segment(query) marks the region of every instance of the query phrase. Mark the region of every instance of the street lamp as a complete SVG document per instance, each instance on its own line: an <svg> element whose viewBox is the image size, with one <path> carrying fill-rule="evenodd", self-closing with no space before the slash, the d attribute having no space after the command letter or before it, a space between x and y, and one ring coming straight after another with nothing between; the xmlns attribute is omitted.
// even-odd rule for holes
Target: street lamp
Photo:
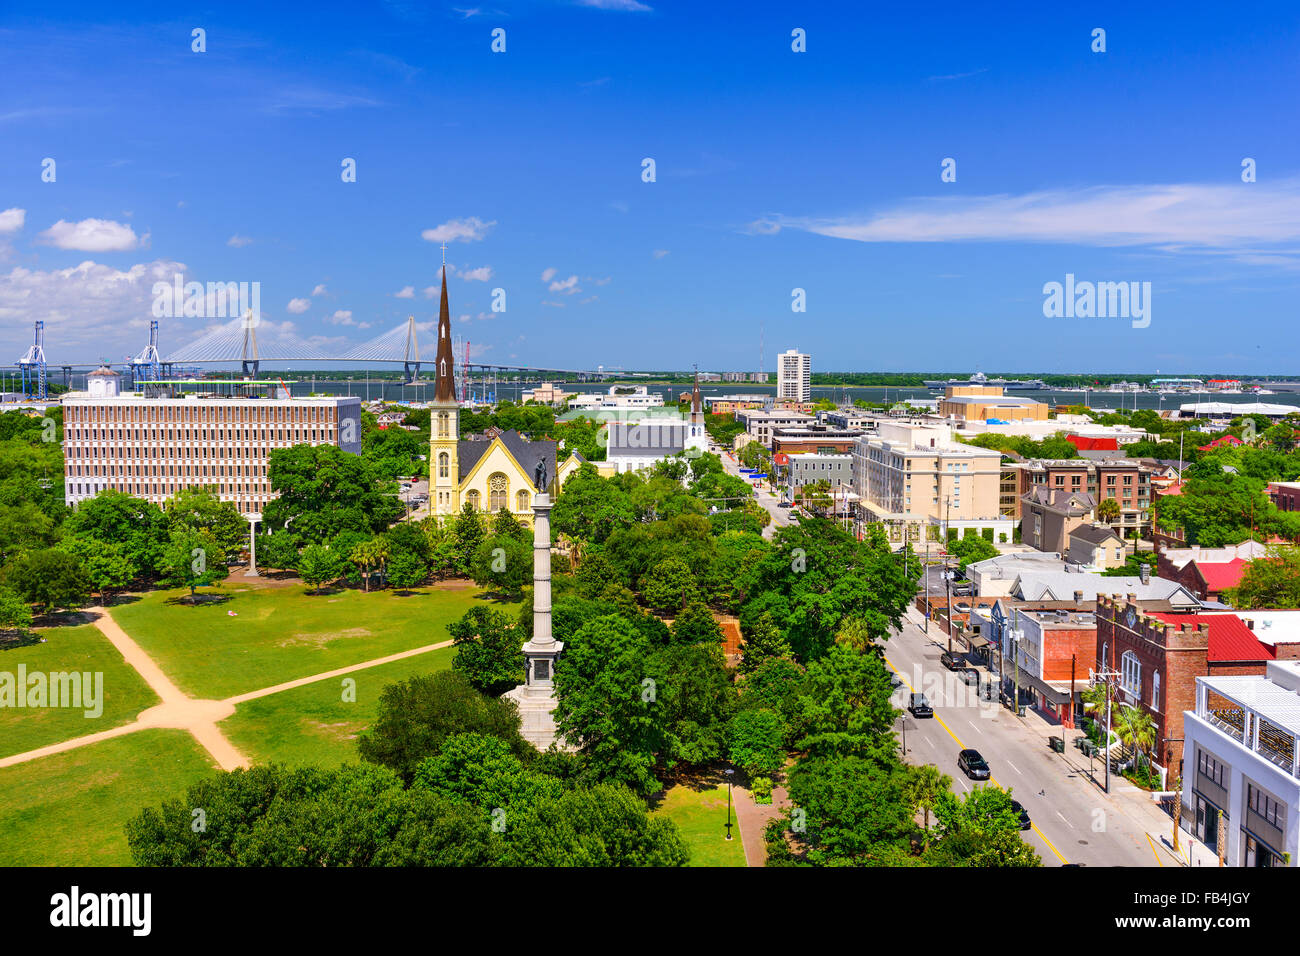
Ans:
<svg viewBox="0 0 1300 956"><path fill-rule="evenodd" d="M904 713L900 713L900 722L902 730L902 755L905 760L907 755L906 736L906 716Z"/></svg>
<svg viewBox="0 0 1300 956"><path fill-rule="evenodd" d="M728 791L728 800L726 830L725 840L729 841L733 839L731 831L732 825L731 817L732 795L732 778L734 774L734 770L729 768L724 771L727 777Z"/></svg>

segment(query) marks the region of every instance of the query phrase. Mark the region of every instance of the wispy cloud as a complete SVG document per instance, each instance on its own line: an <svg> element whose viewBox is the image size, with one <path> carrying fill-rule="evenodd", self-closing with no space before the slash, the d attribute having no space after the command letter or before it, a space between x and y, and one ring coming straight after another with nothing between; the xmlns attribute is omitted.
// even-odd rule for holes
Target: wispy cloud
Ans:
<svg viewBox="0 0 1300 956"><path fill-rule="evenodd" d="M262 108L264 112L279 114L299 112L309 114L341 110L358 107L376 107L384 104L369 97L338 92L314 87L295 86L282 88L274 92Z"/></svg>
<svg viewBox="0 0 1300 956"><path fill-rule="evenodd" d="M636 0L577 0L578 5L591 8L606 10L634 12L651 12L652 8Z"/></svg>
<svg viewBox="0 0 1300 956"><path fill-rule="evenodd" d="M237 235L232 235L227 241L228 246L236 248L241 248L251 244L254 240L248 237Z"/></svg>
<svg viewBox="0 0 1300 956"><path fill-rule="evenodd" d="M496 221L485 222L477 217L469 217L461 220L450 220L436 227L423 230L420 236L426 241L438 243L460 241L478 241L483 239L491 228L496 225Z"/></svg>
<svg viewBox="0 0 1300 956"><path fill-rule="evenodd" d="M927 79L932 82L939 82L957 80L972 77L989 71L987 67L983 67L972 71L952 74L931 76Z"/></svg>
<svg viewBox="0 0 1300 956"><path fill-rule="evenodd" d="M73 223L61 219L39 235L38 241L60 249L89 252L129 251L146 244L148 235L138 238L131 226L108 220L90 218Z"/></svg>
<svg viewBox="0 0 1300 956"><path fill-rule="evenodd" d="M1295 256L1300 250L1289 245L1300 242L1300 178L1269 184L1183 184L1108 186L1040 191L1018 195L911 199L875 212L826 218L766 216L748 225L746 232L771 236L785 229L796 229L828 237L864 242L945 242L974 241L1049 242L1105 247L1150 246L1173 250L1230 250L1240 257L1251 254ZM1281 244L1286 248L1256 249Z"/></svg>
<svg viewBox="0 0 1300 956"><path fill-rule="evenodd" d="M291 299L287 306L287 311L293 314L301 314L307 311L310 307L310 299L298 297Z"/></svg>

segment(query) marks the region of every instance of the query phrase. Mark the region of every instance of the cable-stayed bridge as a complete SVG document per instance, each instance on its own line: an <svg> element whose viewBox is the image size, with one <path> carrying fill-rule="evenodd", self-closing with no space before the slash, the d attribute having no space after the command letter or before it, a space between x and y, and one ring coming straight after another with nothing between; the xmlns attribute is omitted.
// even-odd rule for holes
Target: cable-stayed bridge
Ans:
<svg viewBox="0 0 1300 956"><path fill-rule="evenodd" d="M149 343L137 354L118 364L128 367L135 381L171 378L175 369L238 363L244 376L257 377L262 362L303 364L336 363L344 366L372 363L402 365L407 384L420 381L421 357L418 335L421 326L413 317L367 341L336 354L282 326L260 323L246 315L212 328L194 340L164 355L160 350L158 321L151 321ZM572 374L581 380L607 378L606 371L536 367L471 359L466 355L462 361L458 355L457 372L472 377L502 372ZM24 392L44 399L47 374L43 322L36 322L33 346L15 363L22 374ZM49 361L48 367L63 369L65 383L73 369L99 367L100 361Z"/></svg>

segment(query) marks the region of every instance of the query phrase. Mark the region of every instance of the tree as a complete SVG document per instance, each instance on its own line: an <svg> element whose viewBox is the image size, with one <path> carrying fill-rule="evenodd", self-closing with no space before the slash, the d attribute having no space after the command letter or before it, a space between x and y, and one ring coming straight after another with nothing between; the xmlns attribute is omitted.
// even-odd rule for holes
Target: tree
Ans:
<svg viewBox="0 0 1300 956"><path fill-rule="evenodd" d="M798 838L807 849L807 861L815 865L901 865L910 858L910 838L916 828L907 798L907 774L895 763L884 763L858 756L822 757L801 760L787 776L791 803L802 811L805 825Z"/></svg>
<svg viewBox="0 0 1300 956"><path fill-rule="evenodd" d="M1096 510L1098 519L1103 522L1111 524L1119 520L1122 511L1118 499L1112 498L1104 498L1098 502Z"/></svg>
<svg viewBox="0 0 1300 956"><path fill-rule="evenodd" d="M950 793L953 781L951 777L943 773L933 764L908 767L908 779L906 787L907 796L914 813L920 810L924 815L923 849L928 849L930 838L930 817L943 793Z"/></svg>
<svg viewBox="0 0 1300 956"><path fill-rule="evenodd" d="M943 791L936 802L935 812L941 839L932 849L929 861L932 865L995 867L1018 866L1040 866L1041 862L1035 851L1019 838L1019 816L1011 805L1011 792L991 783L958 797L950 791Z"/></svg>
<svg viewBox="0 0 1300 956"><path fill-rule="evenodd" d="M0 586L0 631L13 631L24 632L31 627L33 618L29 605L13 588L6 586Z"/></svg>
<svg viewBox="0 0 1300 956"><path fill-rule="evenodd" d="M475 559L480 545L486 536L485 522L482 515L467 502L462 507L456 518L454 529L456 559L455 564L456 573L465 576L471 576Z"/></svg>
<svg viewBox="0 0 1300 956"><path fill-rule="evenodd" d="M994 545L981 536L974 534L969 534L951 543L948 548L949 553L958 559L958 566L964 570L971 563L985 560L996 556L1000 553Z"/></svg>
<svg viewBox="0 0 1300 956"><path fill-rule="evenodd" d="M557 702L554 715L558 729L567 742L586 756L591 773L599 780L621 782L644 796L660 788L651 771L665 745L664 708L657 705L657 689L651 672L648 640L620 615L604 615L588 622L567 640L563 661L557 666L554 679Z"/></svg>
<svg viewBox="0 0 1300 956"><path fill-rule="evenodd" d="M675 614L685 606L699 597L692 570L682 559L670 558L655 565L646 575L642 583L642 591L647 604L655 611L662 614Z"/></svg>
<svg viewBox="0 0 1300 956"><path fill-rule="evenodd" d="M171 542L166 515L156 505L113 489L105 489L93 498L82 501L67 519L64 528L68 536L121 545L125 550L125 556L141 575L156 575L164 552Z"/></svg>
<svg viewBox="0 0 1300 956"><path fill-rule="evenodd" d="M281 530L268 534L259 534L256 540L257 560L265 567L281 570L296 570L299 558L298 545L293 535L289 532Z"/></svg>
<svg viewBox="0 0 1300 956"><path fill-rule="evenodd" d="M424 759L416 769L412 786L441 794L456 803L465 803L490 813L499 808L506 809L547 796L558 796L565 789L560 782L543 774L530 771L506 741L498 737L474 733L465 733L446 737L437 753Z"/></svg>
<svg viewBox="0 0 1300 956"><path fill-rule="evenodd" d="M392 768L406 781L411 780L422 760L437 753L446 739L457 734L474 733L497 737L505 741L516 755L528 753L531 748L519 733L519 715L512 700L489 698L475 689L464 674L454 671L441 671L385 686L381 693L375 723L358 737L358 750L363 760Z"/></svg>
<svg viewBox="0 0 1300 956"><path fill-rule="evenodd" d="M207 532L226 555L234 555L243 549L248 536L249 524L231 502L221 500L213 487L187 487L181 489L165 502L164 509L169 531L173 532L184 529Z"/></svg>
<svg viewBox="0 0 1300 956"><path fill-rule="evenodd" d="M1274 548L1264 557L1254 559L1246 565L1237 586L1226 595L1234 607L1245 609L1276 608L1300 608L1300 551L1295 548Z"/></svg>
<svg viewBox="0 0 1300 956"><path fill-rule="evenodd" d="M82 562L90 586L101 593L101 601L105 606L110 602L110 593L125 588L138 574L138 569L128 560L126 546L115 542L104 542L71 537L60 543L60 548L73 554Z"/></svg>
<svg viewBox="0 0 1300 956"><path fill-rule="evenodd" d="M1122 743L1139 758L1142 766L1149 767L1149 755L1156 742L1157 731L1151 716L1141 707L1126 706L1120 708L1116 715L1115 730Z"/></svg>
<svg viewBox="0 0 1300 956"><path fill-rule="evenodd" d="M728 726L728 751L731 761L741 768L752 778L758 776L770 776L780 770L785 756L783 745L784 721L778 713L767 709L740 710L731 719Z"/></svg>
<svg viewBox="0 0 1300 956"><path fill-rule="evenodd" d="M710 642L698 644L674 644L655 650L647 664L654 692L652 703L657 708L664 736L664 745L660 751L658 764L674 771L679 764L699 767L725 757L727 724L735 708L736 695L720 644Z"/></svg>
<svg viewBox="0 0 1300 956"><path fill-rule="evenodd" d="M741 650L742 654L740 668L742 673L751 673L766 661L773 659L790 659L792 655L789 645L770 612L764 612L746 628L742 627L743 639Z"/></svg>
<svg viewBox="0 0 1300 956"><path fill-rule="evenodd" d="M21 554L8 565L5 571L5 583L17 591L26 602L36 605L42 612L49 612L57 608L73 608L83 604L91 588L83 563L77 556L64 550L50 548Z"/></svg>
<svg viewBox="0 0 1300 956"><path fill-rule="evenodd" d="M318 593L322 585L335 581L346 572L346 559L342 553L332 548L327 544L313 543L303 549L298 560L298 568L300 577L311 589L313 593Z"/></svg>
<svg viewBox="0 0 1300 956"><path fill-rule="evenodd" d="M565 792L556 796L544 796L523 805L522 812L507 814L502 864L508 866L584 866L685 866L690 854L674 823L661 815L649 815L643 802L621 785L599 785Z"/></svg>
<svg viewBox="0 0 1300 956"><path fill-rule="evenodd" d="M272 449L268 464L268 479L277 495L264 509L265 526L272 531L289 525L294 535L304 542L322 543L345 531L359 532L367 536L383 531L401 515L403 506L397 497L395 484L381 475L376 464L361 456L344 451L335 444L309 445L299 444L286 449Z"/></svg>
<svg viewBox="0 0 1300 956"><path fill-rule="evenodd" d="M699 644L722 645L724 638L722 630L710 611L702 602L694 601L685 608L673 622L671 629L672 641L677 644Z"/></svg>
<svg viewBox="0 0 1300 956"><path fill-rule="evenodd" d="M374 568L383 566L389 555L389 546L386 540L376 537L354 546L348 554L348 560L362 571L364 584L363 589L368 592L368 586L371 572Z"/></svg>
<svg viewBox="0 0 1300 956"><path fill-rule="evenodd" d="M887 670L880 655L862 653L837 644L822 658L809 665L803 689L798 701L797 720L804 735L797 745L810 753L870 753L880 747L897 714L891 703L892 689Z"/></svg>
<svg viewBox="0 0 1300 956"><path fill-rule="evenodd" d="M615 480L601 478L592 464L585 463L565 481L562 494L558 496L552 514L552 525L554 530L588 542L603 543L616 529L630 525L634 517L630 496Z"/></svg>
<svg viewBox="0 0 1300 956"><path fill-rule="evenodd" d="M491 607L477 606L472 608L458 621L449 624L447 628L454 640L456 649L452 665L453 670L464 675L472 686L485 693L496 696L524 682L526 677L524 655L521 647L525 641L514 628L510 616Z"/></svg>
<svg viewBox="0 0 1300 956"><path fill-rule="evenodd" d="M169 545L164 552L160 565L160 583L166 587L188 587L190 594L190 603L196 602L196 588L213 585L229 576L226 553L211 533L180 527L172 532Z"/></svg>
<svg viewBox="0 0 1300 956"><path fill-rule="evenodd" d="M476 583L483 587L493 589L506 596L515 597L532 581L533 549L531 540L508 535L495 535L482 541L478 547L472 567L472 576Z"/></svg>
<svg viewBox="0 0 1300 956"><path fill-rule="evenodd" d="M440 534L441 524L432 518L422 522L400 522L392 527L384 536L388 550L387 567L387 580L398 588L414 587L425 583L431 572L431 524L435 534Z"/></svg>

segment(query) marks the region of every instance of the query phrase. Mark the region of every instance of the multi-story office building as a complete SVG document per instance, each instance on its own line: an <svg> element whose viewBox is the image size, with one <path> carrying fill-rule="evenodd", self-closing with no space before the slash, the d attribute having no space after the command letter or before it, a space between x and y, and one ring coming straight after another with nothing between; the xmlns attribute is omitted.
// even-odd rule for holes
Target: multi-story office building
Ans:
<svg viewBox="0 0 1300 956"><path fill-rule="evenodd" d="M242 514L258 513L274 496L266 476L270 451L299 444L336 444L347 452L361 452L359 397L290 398L277 382L204 381L144 383L144 392L120 393L120 375L104 367L88 376L88 390L64 395L65 502L71 507L109 487L160 504L185 487L214 487L222 500L232 502ZM259 389L279 397L258 397ZM184 386L202 390L183 395Z"/></svg>
<svg viewBox="0 0 1300 956"><path fill-rule="evenodd" d="M852 484L852 454L828 454L806 453L788 456L788 484L790 488L799 488L815 482L825 481L834 489L842 487L849 490Z"/></svg>
<svg viewBox="0 0 1300 956"><path fill-rule="evenodd" d="M1300 859L1300 752L1296 749L1300 730L1300 661L1267 661L1265 676L1201 676L1195 680L1195 709L1184 713L1183 730L1188 761L1183 772L1183 825L1229 866L1260 867L1296 866Z"/></svg>
<svg viewBox="0 0 1300 956"><path fill-rule="evenodd" d="M1050 408L1044 403L1025 397L1005 395L1001 386L951 386L946 389L945 397L939 401L938 411L941 416L963 422L1013 422L1025 420L1047 420Z"/></svg>
<svg viewBox="0 0 1300 956"><path fill-rule="evenodd" d="M930 540L939 540L943 535L964 534L967 527L996 541L1010 541L1015 523L999 513L1000 452L953 442L948 425L880 422L877 435L861 435L854 447L854 491L858 496L862 518L889 524L891 540L901 542L905 530L908 540L920 541L923 525Z"/></svg>
<svg viewBox="0 0 1300 956"><path fill-rule="evenodd" d="M800 353L794 348L778 355L777 382L777 398L806 402L811 401L811 355Z"/></svg>
<svg viewBox="0 0 1300 956"><path fill-rule="evenodd" d="M796 411L756 409L742 409L735 411L736 421L743 423L747 431L766 447L771 449L773 436L776 429L813 425L816 420L814 416Z"/></svg>
<svg viewBox="0 0 1300 956"><path fill-rule="evenodd" d="M1079 458L1075 459L1034 459L1019 465L1021 498L1036 488L1045 488L1055 491L1086 492L1098 503L1108 498L1118 501L1121 511L1119 520L1112 523L1122 535L1127 536L1136 528L1145 534L1150 528L1149 509L1152 501L1151 488L1152 467L1139 459L1119 458L1097 460Z"/></svg>

